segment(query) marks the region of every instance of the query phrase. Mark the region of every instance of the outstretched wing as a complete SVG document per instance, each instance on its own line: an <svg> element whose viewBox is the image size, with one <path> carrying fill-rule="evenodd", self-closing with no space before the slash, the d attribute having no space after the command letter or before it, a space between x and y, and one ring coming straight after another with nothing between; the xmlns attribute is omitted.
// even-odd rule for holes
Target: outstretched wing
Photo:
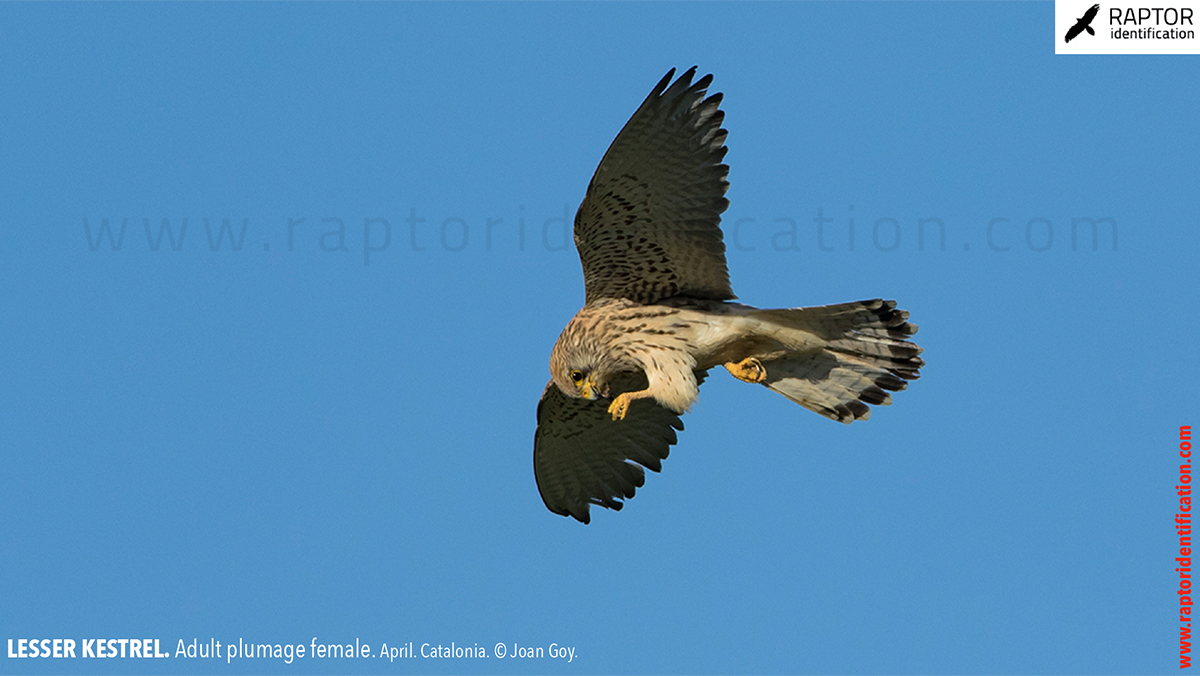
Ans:
<svg viewBox="0 0 1200 676"><path fill-rule="evenodd" d="M733 299L726 263L719 215L727 208L728 168L722 161L726 151L720 93L705 97L711 74L692 83L695 66L668 87L675 69L668 72L621 130L599 164L575 218L574 237L583 267L587 302L603 298L626 298L643 304L678 295L715 300Z"/></svg>
<svg viewBox="0 0 1200 676"><path fill-rule="evenodd" d="M1084 22L1081 20L1074 24L1068 31L1065 37L1065 42L1069 42L1080 34L1084 28Z"/></svg>
<svg viewBox="0 0 1200 676"><path fill-rule="evenodd" d="M644 467L657 473L684 426L678 415L660 405L652 398L633 401L625 419L614 422L607 410L610 402L604 399L590 400L565 396L551 380L545 389L537 409L538 425L534 442L534 471L539 491L548 509L557 514L572 517L585 524L590 522L589 507L594 504L615 510L623 508L622 499L632 498L637 488L644 485ZM644 375L639 373L625 382L613 385L613 394L642 389L647 385ZM697 373L698 381L703 379L704 373Z"/></svg>

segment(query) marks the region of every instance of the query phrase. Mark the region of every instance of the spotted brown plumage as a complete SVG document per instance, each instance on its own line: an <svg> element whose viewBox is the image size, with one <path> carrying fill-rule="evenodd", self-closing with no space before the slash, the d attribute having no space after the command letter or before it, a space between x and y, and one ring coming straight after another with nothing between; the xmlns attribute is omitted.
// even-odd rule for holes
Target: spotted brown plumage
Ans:
<svg viewBox="0 0 1200 676"><path fill-rule="evenodd" d="M669 86L674 69L665 75L617 136L597 167L575 219L574 238L583 266L587 302L602 298L623 298L647 304L676 295L717 300L734 299L726 264L720 216L727 207L728 167L722 163L726 150L723 144L727 133L721 126L725 114L718 108L723 95L704 96L713 76L707 74L693 84L694 67Z"/></svg>
<svg viewBox="0 0 1200 676"><path fill-rule="evenodd" d="M708 370L722 365L737 379L762 385L826 417L846 423L870 418L870 405L890 405L891 395L919 376L921 348L907 339L918 330L894 301L873 300L816 307L764 310L733 302L719 220L728 203L721 94L707 95L711 74L693 82L694 67L672 82L673 69L660 81L622 129L602 159L576 216L574 237L584 272L585 304L564 329L550 355L551 376L538 407L534 451L535 479L548 509L588 524L591 504L619 510L644 482L644 468L658 472L683 426L680 416L694 403Z"/></svg>

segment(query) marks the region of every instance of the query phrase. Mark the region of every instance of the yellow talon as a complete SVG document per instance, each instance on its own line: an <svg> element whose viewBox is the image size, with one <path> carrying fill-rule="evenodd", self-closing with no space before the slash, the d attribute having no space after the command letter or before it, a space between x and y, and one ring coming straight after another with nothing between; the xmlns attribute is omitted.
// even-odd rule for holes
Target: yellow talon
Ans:
<svg viewBox="0 0 1200 676"><path fill-rule="evenodd" d="M748 357L738 362L730 362L723 364L729 373L740 380L751 383L762 383L767 377L766 369L758 359L753 357Z"/></svg>
<svg viewBox="0 0 1200 676"><path fill-rule="evenodd" d="M608 412L611 414L614 421L624 419L628 411L631 402L633 398L627 393L622 393L616 397L608 408Z"/></svg>

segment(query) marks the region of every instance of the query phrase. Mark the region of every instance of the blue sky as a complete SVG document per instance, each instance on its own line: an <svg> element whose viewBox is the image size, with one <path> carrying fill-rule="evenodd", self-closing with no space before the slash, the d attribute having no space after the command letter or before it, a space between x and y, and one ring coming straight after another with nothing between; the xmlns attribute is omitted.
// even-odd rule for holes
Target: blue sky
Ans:
<svg viewBox="0 0 1200 676"><path fill-rule="evenodd" d="M0 571L0 639L153 637L173 655L178 642L343 643L485 646L488 659L156 659L3 659L2 673L847 673L1162 673L1179 670L1173 516L1178 426L1197 422L1196 292L1200 67L1195 57L1054 57L1051 3L685 4L70 4L0 4ZM534 415L555 337L583 301L582 275L565 229L607 144L667 68L698 65L725 95L731 185L725 222L734 290L751 305L789 307L889 296L911 311L928 364L921 379L868 422L838 426L767 391L714 372L670 457L621 513L595 513L590 527L548 513L537 494L531 461ZM574 660L494 658L495 643L573 647ZM1094 244L1085 219L1106 219Z"/></svg>

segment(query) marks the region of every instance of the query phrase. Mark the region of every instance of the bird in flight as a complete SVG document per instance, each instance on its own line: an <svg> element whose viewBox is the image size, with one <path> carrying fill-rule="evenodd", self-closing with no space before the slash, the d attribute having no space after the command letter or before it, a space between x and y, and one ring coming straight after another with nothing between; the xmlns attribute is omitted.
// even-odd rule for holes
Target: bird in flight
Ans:
<svg viewBox="0 0 1200 676"><path fill-rule="evenodd" d="M575 218L574 239L583 267L586 303L563 330L550 356L551 378L538 405L533 465L539 492L550 511L588 524L591 504L617 510L644 484L644 468L657 472L683 428L680 416L692 406L708 370L721 366L740 381L762 385L819 414L844 423L868 419L871 405L890 405L891 395L919 376L922 349L907 339L918 330L894 301L879 299L816 307L762 310L736 302L728 276L720 217L728 205L721 93L707 95L711 74L694 81L695 66L672 83L674 68L661 79L616 137L599 164Z"/></svg>
<svg viewBox="0 0 1200 676"><path fill-rule="evenodd" d="M1069 43L1073 39L1085 30L1090 35L1096 35L1090 25L1095 18L1100 8L1099 4L1093 4L1085 13L1083 17L1079 18L1075 24L1070 28L1065 36L1065 42Z"/></svg>

